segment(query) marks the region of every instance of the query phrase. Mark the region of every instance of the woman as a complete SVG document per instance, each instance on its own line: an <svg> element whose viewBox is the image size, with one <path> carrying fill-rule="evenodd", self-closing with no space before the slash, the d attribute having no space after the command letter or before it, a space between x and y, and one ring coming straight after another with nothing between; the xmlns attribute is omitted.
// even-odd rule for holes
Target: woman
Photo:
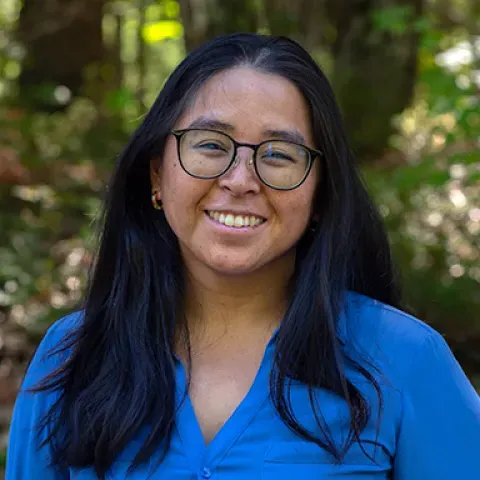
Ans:
<svg viewBox="0 0 480 480"><path fill-rule="evenodd" d="M427 325L399 310L400 297L387 240L379 217L357 173L329 83L308 54L290 39L240 34L215 39L190 54L174 72L120 158L109 192L100 249L83 310L52 325L30 365L14 411L7 465L7 479L217 479L221 480L315 478L422 480L473 479L479 470L480 400L440 335Z"/></svg>

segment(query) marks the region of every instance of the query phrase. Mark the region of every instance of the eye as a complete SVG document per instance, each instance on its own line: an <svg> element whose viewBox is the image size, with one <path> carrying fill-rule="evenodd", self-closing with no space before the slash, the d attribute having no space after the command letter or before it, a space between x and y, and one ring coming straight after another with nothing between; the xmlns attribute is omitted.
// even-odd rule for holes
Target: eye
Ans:
<svg viewBox="0 0 480 480"><path fill-rule="evenodd" d="M265 164L273 166L284 167L288 167L292 164L304 164L308 156L306 151L300 146L293 143L278 141L263 144L262 148L260 158Z"/></svg>
<svg viewBox="0 0 480 480"><path fill-rule="evenodd" d="M267 154L263 156L267 158L276 158L281 159L292 160L291 156L290 156L283 152L269 151L271 152L267 152Z"/></svg>
<svg viewBox="0 0 480 480"><path fill-rule="evenodd" d="M291 155L285 152L278 150L274 150L268 149L262 156L263 159L270 160L279 160L290 161L294 161L294 160Z"/></svg>
<svg viewBox="0 0 480 480"><path fill-rule="evenodd" d="M196 145L195 148L204 150L215 151L226 151L229 149L220 143L210 141L208 142L204 142Z"/></svg>

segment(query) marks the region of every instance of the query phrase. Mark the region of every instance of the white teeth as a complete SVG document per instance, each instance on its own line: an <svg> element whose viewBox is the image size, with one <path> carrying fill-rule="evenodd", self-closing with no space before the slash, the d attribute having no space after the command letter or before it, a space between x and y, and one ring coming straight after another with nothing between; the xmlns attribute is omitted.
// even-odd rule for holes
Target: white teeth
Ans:
<svg viewBox="0 0 480 480"><path fill-rule="evenodd" d="M207 211L208 215L213 219L225 225L238 228L245 227L253 227L258 225L264 222L265 220L261 218L253 216L246 216L240 215L226 214L214 211Z"/></svg>

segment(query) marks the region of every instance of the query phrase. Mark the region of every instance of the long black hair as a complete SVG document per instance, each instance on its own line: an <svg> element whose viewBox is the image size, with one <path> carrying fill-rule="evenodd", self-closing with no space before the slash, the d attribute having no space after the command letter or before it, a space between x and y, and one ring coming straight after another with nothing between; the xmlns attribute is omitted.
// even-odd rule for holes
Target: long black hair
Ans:
<svg viewBox="0 0 480 480"><path fill-rule="evenodd" d="M326 77L304 49L290 39L252 34L235 34L214 39L188 55L171 75L152 107L120 156L106 199L99 248L86 295L81 324L63 341L62 348L70 351L69 358L37 387L37 391L59 391L58 399L44 417L42 423L50 432L45 441L52 444L54 464L64 468L93 466L98 476L103 478L116 457L143 428L149 426L149 434L132 463L132 469L146 461L157 451L168 452L175 419L174 337L180 326L186 333L182 306L184 283L178 243L163 214L151 207L150 163L153 158L161 158L168 133L200 87L216 73L238 66L248 66L259 71L282 76L292 82L304 96L309 108L316 147L325 152L321 180L315 207L317 222L314 232L306 232L297 246L296 266L290 302L278 332L274 367L271 373L271 398L285 424L303 438L321 445L341 461L342 454L360 435L371 415L368 402L345 375L341 346L337 338L337 324L348 289L400 308L400 295L387 237L380 217L371 201L356 169L332 90ZM334 443L311 392L318 387L334 392L345 400L351 412L350 434L342 448ZM291 377L308 384L312 405L323 438L314 435L297 421L288 400L288 381ZM359 362L355 366L373 385L381 400L381 391L373 373Z"/></svg>

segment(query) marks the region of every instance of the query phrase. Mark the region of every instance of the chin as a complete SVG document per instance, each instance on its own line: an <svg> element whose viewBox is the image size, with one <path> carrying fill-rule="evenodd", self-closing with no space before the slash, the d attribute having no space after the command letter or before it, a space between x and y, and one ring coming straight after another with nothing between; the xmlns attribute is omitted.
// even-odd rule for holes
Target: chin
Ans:
<svg viewBox="0 0 480 480"><path fill-rule="evenodd" d="M261 258L259 258L258 252L251 251L236 252L231 249L221 251L217 250L208 252L203 252L202 258L198 257L204 265L214 272L221 275L232 276L245 275L250 274L261 268L266 263L270 260L264 257L260 263Z"/></svg>
<svg viewBox="0 0 480 480"><path fill-rule="evenodd" d="M212 262L207 264L210 269L220 275L229 276L237 276L250 274L256 271L259 267L256 265L252 265L251 262L246 263L246 262Z"/></svg>
<svg viewBox="0 0 480 480"><path fill-rule="evenodd" d="M294 250L290 250L278 256L271 254L274 252L266 252L262 249L261 253L258 248L257 251L231 252L233 250L221 252L203 252L202 257L197 257L207 268L219 275L228 276L238 276L254 274L271 267L273 272L283 271L286 265L294 264L295 254Z"/></svg>

